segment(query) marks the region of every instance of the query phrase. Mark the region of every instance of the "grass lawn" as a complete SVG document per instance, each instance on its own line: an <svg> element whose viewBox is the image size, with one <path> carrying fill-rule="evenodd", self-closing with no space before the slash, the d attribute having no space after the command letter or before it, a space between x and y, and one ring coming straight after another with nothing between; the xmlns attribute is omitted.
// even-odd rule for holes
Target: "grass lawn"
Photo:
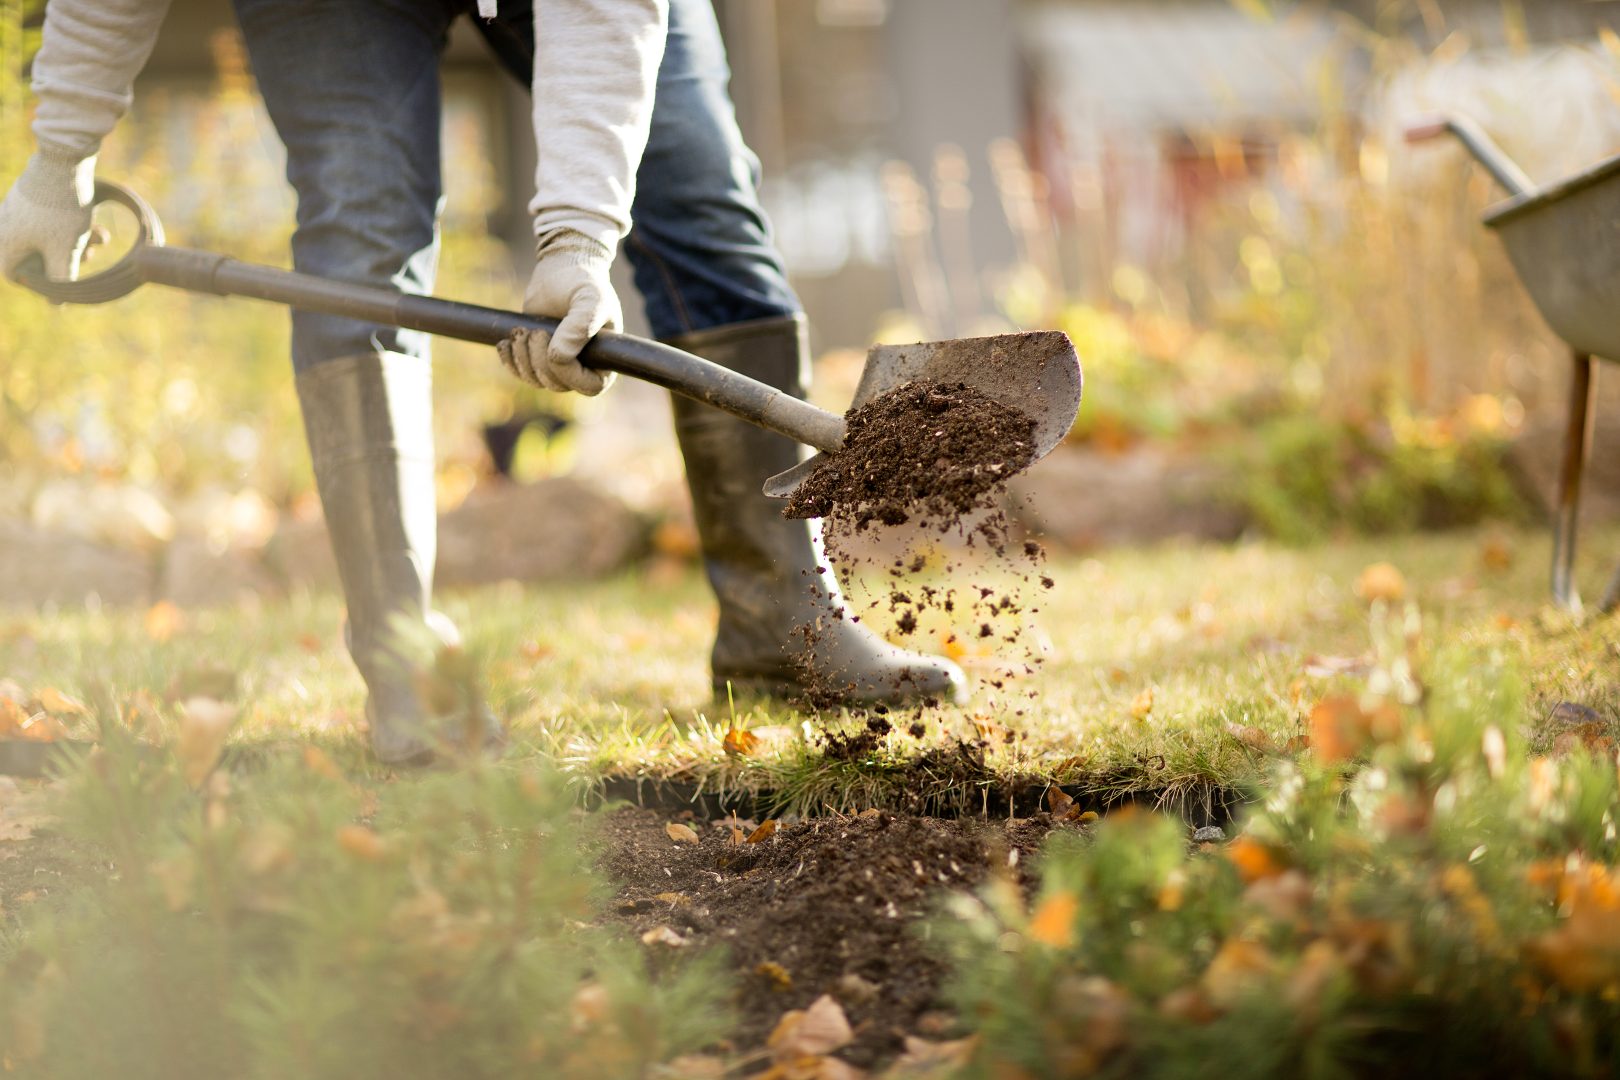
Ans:
<svg viewBox="0 0 1620 1080"><path fill-rule="evenodd" d="M1494 529L1434 536L1341 542L1315 548L1174 546L1052 559L1053 590L1041 595L1023 630L1045 658L1035 675L1003 680L1023 659L954 650L979 683L970 707L930 710L919 739L901 722L868 754L828 756L820 732L863 722L857 718L709 699L705 662L714 609L696 572L638 571L601 583L484 589L442 597L483 669L490 702L510 722L518 752L551 757L583 788L609 777L695 782L710 791L768 793L778 810L848 810L882 806L939 812L980 809L994 792L1054 782L1093 800L1143 793L1177 808L1256 777L1267 757L1259 731L1279 746L1298 735L1313 702L1350 684L1370 646L1367 605L1355 595L1358 576L1372 562L1396 564L1421 610L1429 646L1479 645L1526 673L1534 702L1525 727L1537 739L1553 706L1566 700L1590 707L1608 724L1620 714L1620 629L1613 620L1570 618L1546 604L1547 535ZM357 773L368 771L361 734L362 688L341 646L341 603L332 596L309 596L215 611L13 613L0 617L0 675L35 695L48 688L91 703L110 701L168 724L173 701L198 693L233 696L243 707L233 739L241 752L290 739L313 739ZM1620 532L1592 530L1586 538L1583 582L1598 592ZM721 741L731 726L746 726L764 736L749 756L727 755ZM935 624L915 637L941 647L951 630ZM893 618L876 606L867 615L875 626Z"/></svg>

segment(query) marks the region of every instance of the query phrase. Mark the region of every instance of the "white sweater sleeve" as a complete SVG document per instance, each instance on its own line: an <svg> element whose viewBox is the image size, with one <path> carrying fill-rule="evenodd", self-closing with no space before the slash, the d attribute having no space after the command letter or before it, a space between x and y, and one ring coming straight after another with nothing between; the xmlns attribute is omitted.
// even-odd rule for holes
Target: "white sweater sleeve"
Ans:
<svg viewBox="0 0 1620 1080"><path fill-rule="evenodd" d="M39 100L32 128L41 147L80 159L96 154L101 142L131 105L133 81L149 58L171 0L51 0L46 9L41 47L33 65L32 87Z"/></svg>
<svg viewBox="0 0 1620 1080"><path fill-rule="evenodd" d="M663 57L668 24L668 0L536 0L534 7L536 46L533 93L534 121L538 151L535 198L530 205L537 237L560 227L573 229L612 247L629 231L636 172L647 144L659 66Z"/></svg>

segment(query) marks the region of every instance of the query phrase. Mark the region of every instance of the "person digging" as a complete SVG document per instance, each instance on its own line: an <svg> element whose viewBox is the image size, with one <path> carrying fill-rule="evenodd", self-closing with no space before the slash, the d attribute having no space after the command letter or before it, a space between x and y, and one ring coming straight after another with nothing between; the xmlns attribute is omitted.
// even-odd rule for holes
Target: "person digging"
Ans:
<svg viewBox="0 0 1620 1080"><path fill-rule="evenodd" d="M809 373L806 325L758 199L758 163L736 128L724 48L710 0L501 0L401 0L234 0L243 40L272 121L287 150L287 176L297 195L294 268L326 277L426 294L435 282L441 185L439 62L452 22L468 14L503 68L531 87L538 160L533 211L537 261L525 295L524 311L561 320L555 333L519 333L498 348L505 368L532 385L556 392L602 393L613 379L580 364L579 353L599 330L619 328L622 310L608 275L621 242L658 338L802 398ZM390 765L427 763L446 736L419 695L399 643L412 624L451 644L457 629L430 605L436 534L429 341L423 334L328 315L293 313L292 358L309 449L346 602L348 647L369 691L366 709L375 756ZM708 577L720 609L711 660L713 689L870 705L965 697L964 675L950 661L897 648L849 619L813 522L787 520L760 486L801 459L795 442L676 396L675 421ZM36 151L0 206L0 266L10 273L37 254L51 278L74 278L87 242L96 153L131 101L132 82L151 53L169 0L51 0L34 69ZM480 718L488 744L505 738L495 716Z"/></svg>

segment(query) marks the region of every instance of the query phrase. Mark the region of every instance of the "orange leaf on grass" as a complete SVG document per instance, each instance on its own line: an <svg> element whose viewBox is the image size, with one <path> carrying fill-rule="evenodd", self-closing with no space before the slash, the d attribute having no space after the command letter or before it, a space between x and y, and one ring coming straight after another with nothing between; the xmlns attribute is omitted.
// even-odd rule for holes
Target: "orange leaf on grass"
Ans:
<svg viewBox="0 0 1620 1080"><path fill-rule="evenodd" d="M728 730L723 737L723 748L727 754L735 756L748 756L758 747L760 740L758 736L747 729L734 727Z"/></svg>
<svg viewBox="0 0 1620 1080"><path fill-rule="evenodd" d="M344 774L328 754L314 746L305 746L302 755L305 766L313 772L328 779L340 781L344 779Z"/></svg>
<svg viewBox="0 0 1620 1080"><path fill-rule="evenodd" d="M1247 836L1240 836L1227 845L1222 854L1235 866L1246 885L1284 874L1287 867L1270 847Z"/></svg>
<svg viewBox="0 0 1620 1080"><path fill-rule="evenodd" d="M88 716L88 710L84 704L54 688L47 688L36 693L36 700L41 710L55 715Z"/></svg>
<svg viewBox="0 0 1620 1080"><path fill-rule="evenodd" d="M1354 759L1372 744L1388 742L1398 737L1402 726L1402 717L1398 708L1385 702L1369 712L1356 696L1342 695L1324 699L1312 708L1309 720L1310 730L1310 744L1323 762L1334 763Z"/></svg>
<svg viewBox="0 0 1620 1080"><path fill-rule="evenodd" d="M369 827L356 824L339 827L335 835L338 845L347 853L362 861L371 862L381 861L387 855L387 845L381 836Z"/></svg>
<svg viewBox="0 0 1620 1080"><path fill-rule="evenodd" d="M1405 598L1407 587L1405 579L1400 570L1391 563L1384 562L1370 565L1363 570L1356 584L1356 594L1367 603L1382 601L1396 604Z"/></svg>
<svg viewBox="0 0 1620 1080"><path fill-rule="evenodd" d="M165 600L152 605L145 614L143 622L145 631L149 638L161 644L170 641L184 626L186 621L184 613L172 602Z"/></svg>

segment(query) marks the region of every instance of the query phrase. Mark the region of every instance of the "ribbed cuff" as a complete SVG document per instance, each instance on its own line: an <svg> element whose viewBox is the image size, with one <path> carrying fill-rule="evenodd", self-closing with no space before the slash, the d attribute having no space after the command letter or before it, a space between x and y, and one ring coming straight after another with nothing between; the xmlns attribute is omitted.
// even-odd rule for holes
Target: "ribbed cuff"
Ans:
<svg viewBox="0 0 1620 1080"><path fill-rule="evenodd" d="M551 229L537 237L536 250L537 259L560 260L563 264L591 267L607 265L613 261L614 249L597 238L568 227Z"/></svg>
<svg viewBox="0 0 1620 1080"><path fill-rule="evenodd" d="M15 185L19 193L34 203L45 208L81 210L93 202L95 155L83 158L43 143L30 159Z"/></svg>

